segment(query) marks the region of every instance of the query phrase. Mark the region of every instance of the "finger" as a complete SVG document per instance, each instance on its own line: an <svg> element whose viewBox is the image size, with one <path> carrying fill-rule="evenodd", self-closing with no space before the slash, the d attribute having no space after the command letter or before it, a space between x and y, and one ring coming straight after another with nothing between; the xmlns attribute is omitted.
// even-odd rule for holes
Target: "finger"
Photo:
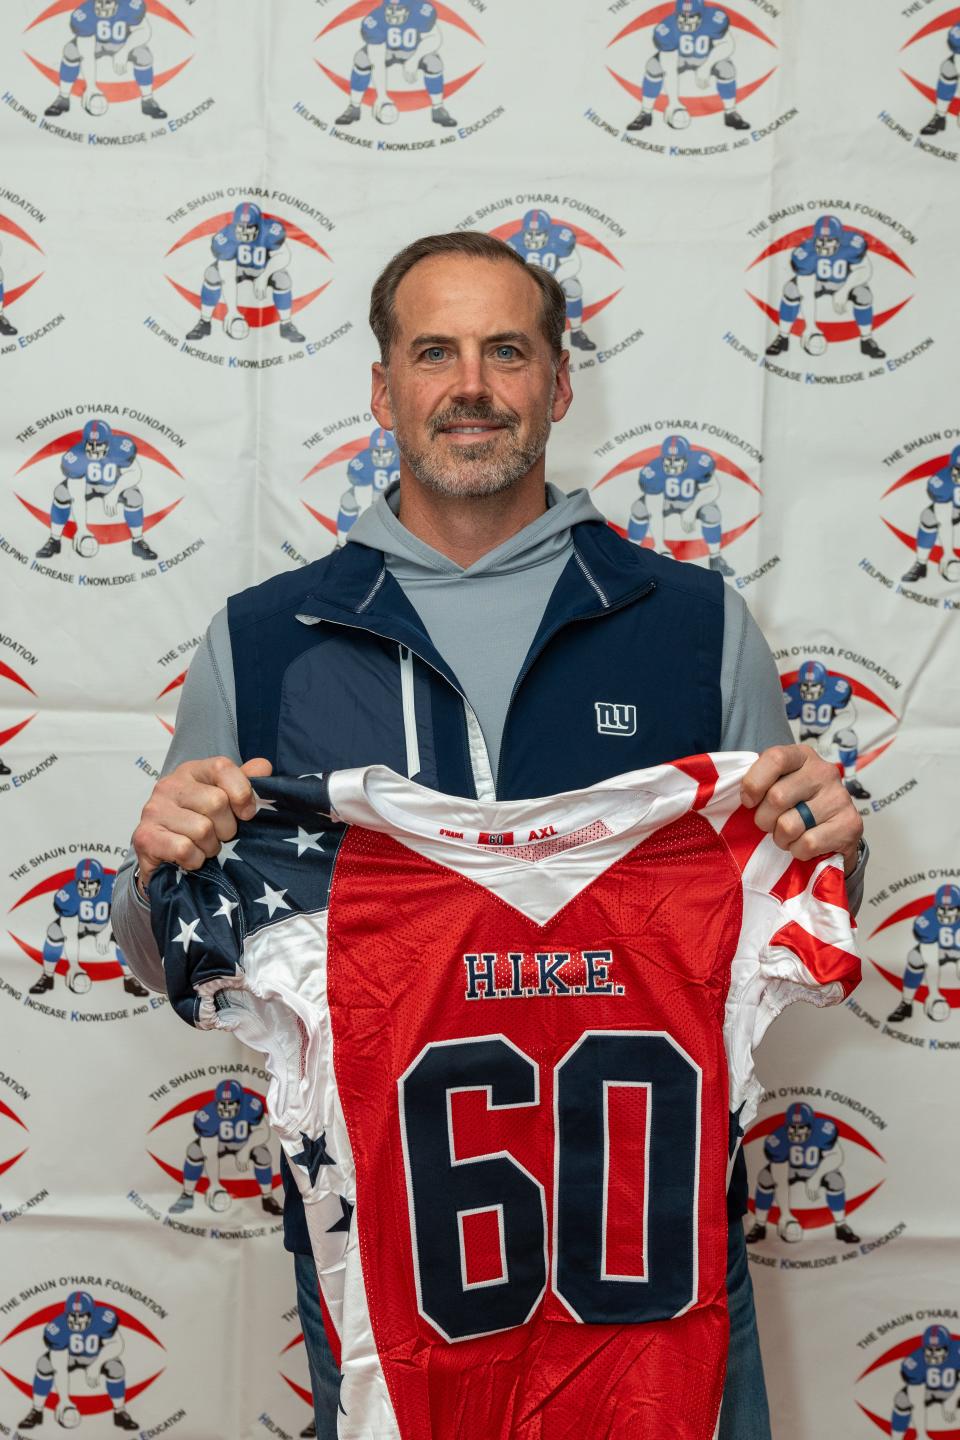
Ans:
<svg viewBox="0 0 960 1440"><path fill-rule="evenodd" d="M225 793L231 808L239 819L250 819L256 810L254 793L247 777L239 765L224 756L217 756L197 762L189 762L178 770L184 770L195 781L205 785L217 787Z"/></svg>
<svg viewBox="0 0 960 1440"><path fill-rule="evenodd" d="M773 837L778 846L787 851L796 859L804 861L841 852L848 842L846 827L842 817L835 817L806 831L797 817L798 825L791 825L789 812L784 819L785 830L781 831L779 826ZM793 840L788 839L790 831L794 836ZM778 838L781 833L784 838Z"/></svg>
<svg viewBox="0 0 960 1440"><path fill-rule="evenodd" d="M219 841L231 839L237 834L237 819L225 791L219 787L199 784L188 777L178 781L163 798L157 795L155 806L151 806L150 818L176 831L181 829L178 819L179 812L192 812L211 821Z"/></svg>
<svg viewBox="0 0 960 1440"><path fill-rule="evenodd" d="M829 818L844 804L846 793L834 768L824 763L822 771L819 766L811 764L778 778L771 786L756 808L755 817L757 825L763 830L772 831L780 817L794 809L799 802L809 803L819 821Z"/></svg>
<svg viewBox="0 0 960 1440"><path fill-rule="evenodd" d="M741 780L741 803L749 808L756 807L770 787L780 776L798 769L803 765L809 753L808 747L797 744L772 746L760 753Z"/></svg>
<svg viewBox="0 0 960 1440"><path fill-rule="evenodd" d="M175 864L186 870L195 870L200 868L208 857L202 848L184 831L168 829L164 826L142 821L133 834L133 845L140 869L141 884L146 888L153 874L160 865L167 863ZM182 812L186 818L188 812Z"/></svg>

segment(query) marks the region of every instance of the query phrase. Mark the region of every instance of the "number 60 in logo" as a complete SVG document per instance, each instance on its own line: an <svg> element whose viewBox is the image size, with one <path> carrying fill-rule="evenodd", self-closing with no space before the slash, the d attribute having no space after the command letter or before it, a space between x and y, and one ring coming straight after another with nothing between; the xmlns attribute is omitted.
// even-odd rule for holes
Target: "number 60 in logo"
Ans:
<svg viewBox="0 0 960 1440"><path fill-rule="evenodd" d="M666 1032L584 1032L554 1069L555 1158L553 1289L575 1320L585 1323L627 1324L669 1318L688 1310L698 1294L697 1208L700 1149L701 1069ZM429 1044L398 1082L418 1310L448 1341L462 1340L521 1325L530 1318L545 1291L548 1271L546 1207L544 1186L507 1151L473 1159L455 1159L450 1095L465 1091L485 1091L489 1111L540 1106L539 1069L535 1061L501 1035ZM611 1151L608 1104L611 1089L640 1086L647 1091L644 1172L636 1187L643 1197L636 1219L642 1230L643 1274L609 1274L606 1262L607 1200L618 1157ZM463 1249L462 1217L485 1211L497 1213L503 1262L501 1279L468 1286Z"/></svg>

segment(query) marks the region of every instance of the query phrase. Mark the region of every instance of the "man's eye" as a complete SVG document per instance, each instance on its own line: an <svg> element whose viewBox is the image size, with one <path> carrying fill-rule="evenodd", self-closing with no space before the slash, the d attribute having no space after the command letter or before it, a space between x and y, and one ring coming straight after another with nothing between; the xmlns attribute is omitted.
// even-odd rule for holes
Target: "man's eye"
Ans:
<svg viewBox="0 0 960 1440"><path fill-rule="evenodd" d="M433 361L439 361L443 359L446 353L444 347L440 346L430 346L423 352L426 359Z"/></svg>
<svg viewBox="0 0 960 1440"><path fill-rule="evenodd" d="M497 358L509 360L515 358L519 353L515 346L508 344L497 346L496 354Z"/></svg>

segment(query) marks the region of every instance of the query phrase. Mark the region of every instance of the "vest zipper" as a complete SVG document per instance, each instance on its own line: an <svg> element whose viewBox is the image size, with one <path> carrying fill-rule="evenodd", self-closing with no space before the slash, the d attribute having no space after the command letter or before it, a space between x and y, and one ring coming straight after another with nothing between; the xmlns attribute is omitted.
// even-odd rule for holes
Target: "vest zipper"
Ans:
<svg viewBox="0 0 960 1440"><path fill-rule="evenodd" d="M413 663L413 657L409 647L399 645L402 707L406 753L406 768L408 778L413 779L421 770L416 718Z"/></svg>

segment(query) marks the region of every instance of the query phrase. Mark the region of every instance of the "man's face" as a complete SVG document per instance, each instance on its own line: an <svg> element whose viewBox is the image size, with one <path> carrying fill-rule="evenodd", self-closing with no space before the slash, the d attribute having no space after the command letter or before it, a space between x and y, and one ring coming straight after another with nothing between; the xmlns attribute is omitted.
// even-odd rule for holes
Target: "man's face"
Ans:
<svg viewBox="0 0 960 1440"><path fill-rule="evenodd" d="M372 410L380 426L393 430L404 465L425 488L450 497L480 497L505 491L522 479L541 460L552 421L562 419L572 399L566 353L558 364L540 328L540 292L524 270L509 261L491 261L453 254L432 257L416 264L399 283L395 298L397 330L387 366L374 364Z"/></svg>

